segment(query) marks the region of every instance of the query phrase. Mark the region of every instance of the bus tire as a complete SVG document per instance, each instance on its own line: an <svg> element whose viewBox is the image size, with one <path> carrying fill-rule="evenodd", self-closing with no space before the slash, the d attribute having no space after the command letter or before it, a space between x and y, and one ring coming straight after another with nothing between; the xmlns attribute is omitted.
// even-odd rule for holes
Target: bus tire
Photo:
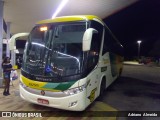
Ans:
<svg viewBox="0 0 160 120"><path fill-rule="evenodd" d="M100 88L100 93L98 99L100 102L102 100L103 96L106 86L106 79L104 78L103 77Z"/></svg>

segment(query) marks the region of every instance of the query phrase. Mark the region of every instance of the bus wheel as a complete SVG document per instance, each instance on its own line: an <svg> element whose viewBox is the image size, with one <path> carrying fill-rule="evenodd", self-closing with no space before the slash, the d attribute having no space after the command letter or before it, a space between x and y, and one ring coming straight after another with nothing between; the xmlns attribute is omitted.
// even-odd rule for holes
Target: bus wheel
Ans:
<svg viewBox="0 0 160 120"><path fill-rule="evenodd" d="M105 89L106 85L106 81L105 78L103 78L101 84L100 90L100 94L98 98L98 100L102 100Z"/></svg>

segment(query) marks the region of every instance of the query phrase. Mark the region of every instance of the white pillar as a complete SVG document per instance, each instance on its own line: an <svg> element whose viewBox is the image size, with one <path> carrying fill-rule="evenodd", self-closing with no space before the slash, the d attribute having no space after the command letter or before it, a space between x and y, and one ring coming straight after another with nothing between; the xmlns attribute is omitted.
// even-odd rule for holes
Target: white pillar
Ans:
<svg viewBox="0 0 160 120"><path fill-rule="evenodd" d="M9 57L10 57L9 42L10 36L10 22L7 22L7 35L6 40L7 38L6 51L6 56Z"/></svg>
<svg viewBox="0 0 160 120"><path fill-rule="evenodd" d="M15 52L16 48L13 50L11 50L11 63L13 66L16 65L16 59L15 61L16 57L16 53Z"/></svg>
<svg viewBox="0 0 160 120"><path fill-rule="evenodd" d="M0 64L1 66L2 61L3 51L3 8L4 4L3 0L0 0ZM3 84L2 71L2 67L0 66L0 86L1 88Z"/></svg>

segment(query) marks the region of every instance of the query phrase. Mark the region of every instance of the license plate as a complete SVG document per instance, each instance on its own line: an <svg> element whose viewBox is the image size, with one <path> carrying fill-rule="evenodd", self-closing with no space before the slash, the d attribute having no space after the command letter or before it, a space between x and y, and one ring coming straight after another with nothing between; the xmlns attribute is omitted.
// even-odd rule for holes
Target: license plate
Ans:
<svg viewBox="0 0 160 120"><path fill-rule="evenodd" d="M37 101L38 103L43 104L49 104L49 101L44 99L38 98Z"/></svg>

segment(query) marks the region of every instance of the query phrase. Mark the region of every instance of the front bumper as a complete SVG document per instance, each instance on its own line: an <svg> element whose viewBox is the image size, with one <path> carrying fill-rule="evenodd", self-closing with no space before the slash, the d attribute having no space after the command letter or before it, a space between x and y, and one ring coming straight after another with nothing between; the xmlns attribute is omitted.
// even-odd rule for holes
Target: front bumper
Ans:
<svg viewBox="0 0 160 120"><path fill-rule="evenodd" d="M73 95L62 97L51 97L47 96L39 95L29 92L20 85L19 88L20 86L20 95L22 99L23 97L23 99L32 103L33 103L45 106L61 109L75 111L82 111L87 107L86 104L86 89L83 91L79 93ZM50 103L48 104L42 104L38 102L38 99L43 99L48 101ZM42 91L40 90L36 90L40 92Z"/></svg>

